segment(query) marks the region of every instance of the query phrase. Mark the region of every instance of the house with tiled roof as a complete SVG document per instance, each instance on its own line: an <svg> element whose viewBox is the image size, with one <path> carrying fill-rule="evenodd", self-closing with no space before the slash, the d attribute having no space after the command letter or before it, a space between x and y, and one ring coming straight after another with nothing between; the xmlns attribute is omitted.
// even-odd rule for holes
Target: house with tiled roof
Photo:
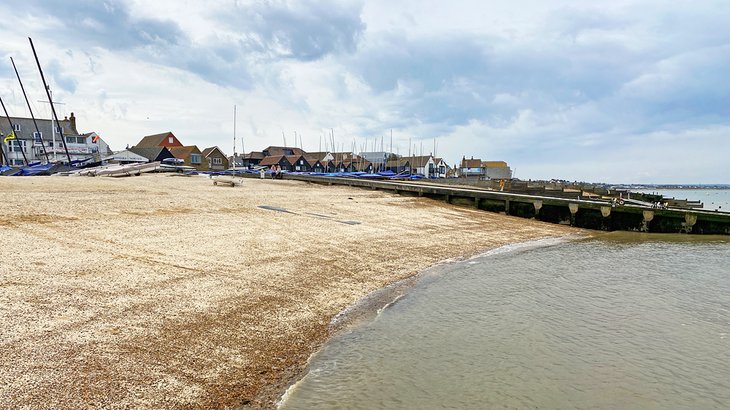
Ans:
<svg viewBox="0 0 730 410"><path fill-rule="evenodd" d="M440 178L446 178L449 167L447 163L441 158L434 157L433 159L435 172L433 176Z"/></svg>
<svg viewBox="0 0 730 410"><path fill-rule="evenodd" d="M321 173L326 172L326 160L324 165L322 161L319 160L309 159L308 158L309 165L310 163L310 168L311 172Z"/></svg>
<svg viewBox="0 0 730 410"><path fill-rule="evenodd" d="M411 172L411 166L409 158L398 158L394 159L389 159L385 164L385 169L396 173Z"/></svg>
<svg viewBox="0 0 730 410"><path fill-rule="evenodd" d="M173 147L183 147L183 145L171 131L167 132L158 134L150 135L144 137L134 146L141 148L164 147L170 148Z"/></svg>
<svg viewBox="0 0 730 410"><path fill-rule="evenodd" d="M418 174L430 177L435 176L436 170L434 161L433 156L429 155L423 156L411 156L407 157L410 163L412 169L411 173Z"/></svg>
<svg viewBox="0 0 730 410"><path fill-rule="evenodd" d="M241 154L234 159L233 162L236 167L241 167L250 169L256 166L266 157L263 152L259 151L251 151L253 152Z"/></svg>
<svg viewBox="0 0 730 410"><path fill-rule="evenodd" d="M203 158L207 163L208 169L213 170L225 170L229 168L229 160L219 147L215 146L213 147L205 148L202 152Z"/></svg>
<svg viewBox="0 0 730 410"><path fill-rule="evenodd" d="M207 169L207 163L203 161L202 153L197 146L193 145L192 146L172 147L168 148L174 157L183 160L183 166L190 166L196 169L201 171Z"/></svg>
<svg viewBox="0 0 730 410"><path fill-rule="evenodd" d="M459 169L459 175L463 177L467 177L474 176L481 177L483 174L482 162L481 159L476 159L472 156L470 159L466 159L465 156L462 159Z"/></svg>

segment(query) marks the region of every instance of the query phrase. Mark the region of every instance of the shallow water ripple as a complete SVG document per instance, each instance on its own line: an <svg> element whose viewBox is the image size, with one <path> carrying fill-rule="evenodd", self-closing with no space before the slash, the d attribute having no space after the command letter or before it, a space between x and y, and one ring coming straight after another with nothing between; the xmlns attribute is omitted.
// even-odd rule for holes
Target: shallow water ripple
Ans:
<svg viewBox="0 0 730 410"><path fill-rule="evenodd" d="M318 408L527 408L730 408L730 272L730 244L726 240L690 241L675 236L648 241L629 235L495 255L443 267L438 274L427 276L403 298L372 322L332 340L312 363L312 370L292 391L283 407L293 409Z"/></svg>

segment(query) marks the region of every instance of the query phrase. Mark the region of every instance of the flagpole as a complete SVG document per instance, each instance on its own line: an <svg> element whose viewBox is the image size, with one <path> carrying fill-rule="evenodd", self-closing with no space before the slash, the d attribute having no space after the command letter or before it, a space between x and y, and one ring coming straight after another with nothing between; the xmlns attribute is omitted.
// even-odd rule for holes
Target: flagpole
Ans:
<svg viewBox="0 0 730 410"><path fill-rule="evenodd" d="M22 91L32 119L35 128L38 135L40 139L43 152L46 158L46 162L49 163L50 161L47 150L44 143L43 139L36 120L23 85L16 66L12 57L10 57L11 61ZM35 135L32 143L35 144Z"/></svg>
<svg viewBox="0 0 730 410"><path fill-rule="evenodd" d="M4 143L1 137L0 139L0 164L1 166L4 161L8 166L10 165L9 160L10 159L6 159L6 156L4 150Z"/></svg>
<svg viewBox="0 0 730 410"><path fill-rule="evenodd" d="M46 93L49 99L53 117L55 120L56 124L60 124L53 102L52 98L50 94L50 90L46 82L39 60L31 38L29 36L29 41L35 58ZM68 161L68 166L71 166L71 160L67 145L63 133L62 127L59 126L58 129L64 148Z"/></svg>
<svg viewBox="0 0 730 410"><path fill-rule="evenodd" d="M10 118L7 110L1 97L0 100L0 105L2 105L3 110L10 125L11 130L11 134L14 137L9 139L13 140L13 138L16 142L16 144L20 149L25 165L28 165L28 161L24 151L23 147L20 143L20 141L15 133L15 129L13 124ZM4 138L8 140L8 137ZM9 146L10 148L10 143Z"/></svg>

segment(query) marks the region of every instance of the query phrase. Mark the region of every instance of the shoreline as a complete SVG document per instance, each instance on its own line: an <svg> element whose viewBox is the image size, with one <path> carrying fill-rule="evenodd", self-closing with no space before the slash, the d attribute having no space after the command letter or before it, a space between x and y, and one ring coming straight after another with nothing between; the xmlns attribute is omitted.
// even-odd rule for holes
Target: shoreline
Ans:
<svg viewBox="0 0 730 410"><path fill-rule="evenodd" d="M330 325L330 333L309 356L303 368L299 371L288 377L289 382L284 390L270 391L266 389L262 394L261 401L274 402L277 410L287 401L289 395L309 373L311 361L319 355L323 347L334 338L352 329L373 321L385 310L397 303L401 298L406 297L413 287L428 279L438 278L443 272L442 268L500 254L527 251L533 249L560 245L596 237L586 233L569 233L563 236L542 238L502 245L496 248L487 249L472 255L465 255L457 256L440 261L406 278L373 291L345 308L332 318ZM246 409L246 405L239 408Z"/></svg>
<svg viewBox="0 0 730 410"><path fill-rule="evenodd" d="M430 200L344 187L322 187L294 181L246 180L240 188L216 187L206 177L178 178L159 175L119 179L46 177L1 180L0 200L7 206L0 222L6 234L0 239L0 298L9 308L0 314L0 324L7 330L0 342L7 354L0 359L0 401L19 407L42 403L63 408L96 405L145 408L196 407L273 408L281 393L304 372L309 358L332 336L332 319L353 303L394 283L410 284L414 276L430 266L522 241L582 232L578 229L483 212ZM276 213L271 207L289 210Z"/></svg>

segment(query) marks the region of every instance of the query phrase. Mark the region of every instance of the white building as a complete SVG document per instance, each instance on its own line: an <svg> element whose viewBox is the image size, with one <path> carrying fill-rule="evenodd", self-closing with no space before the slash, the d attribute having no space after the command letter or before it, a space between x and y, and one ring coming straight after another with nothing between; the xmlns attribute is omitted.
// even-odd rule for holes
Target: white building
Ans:
<svg viewBox="0 0 730 410"><path fill-rule="evenodd" d="M66 151L61 140L61 132L65 139L69 155L72 161L85 159L100 160L104 156L112 154L106 142L101 139L99 135L93 132L83 134L79 133L76 127L76 118L72 112L70 116L56 123L49 119L36 119L34 124L33 119L21 117L10 117L16 138L1 146L11 165L24 166L23 153L29 162L46 162L46 155L50 161L67 161ZM0 121L0 133L3 139L11 132L10 124L5 116Z"/></svg>

